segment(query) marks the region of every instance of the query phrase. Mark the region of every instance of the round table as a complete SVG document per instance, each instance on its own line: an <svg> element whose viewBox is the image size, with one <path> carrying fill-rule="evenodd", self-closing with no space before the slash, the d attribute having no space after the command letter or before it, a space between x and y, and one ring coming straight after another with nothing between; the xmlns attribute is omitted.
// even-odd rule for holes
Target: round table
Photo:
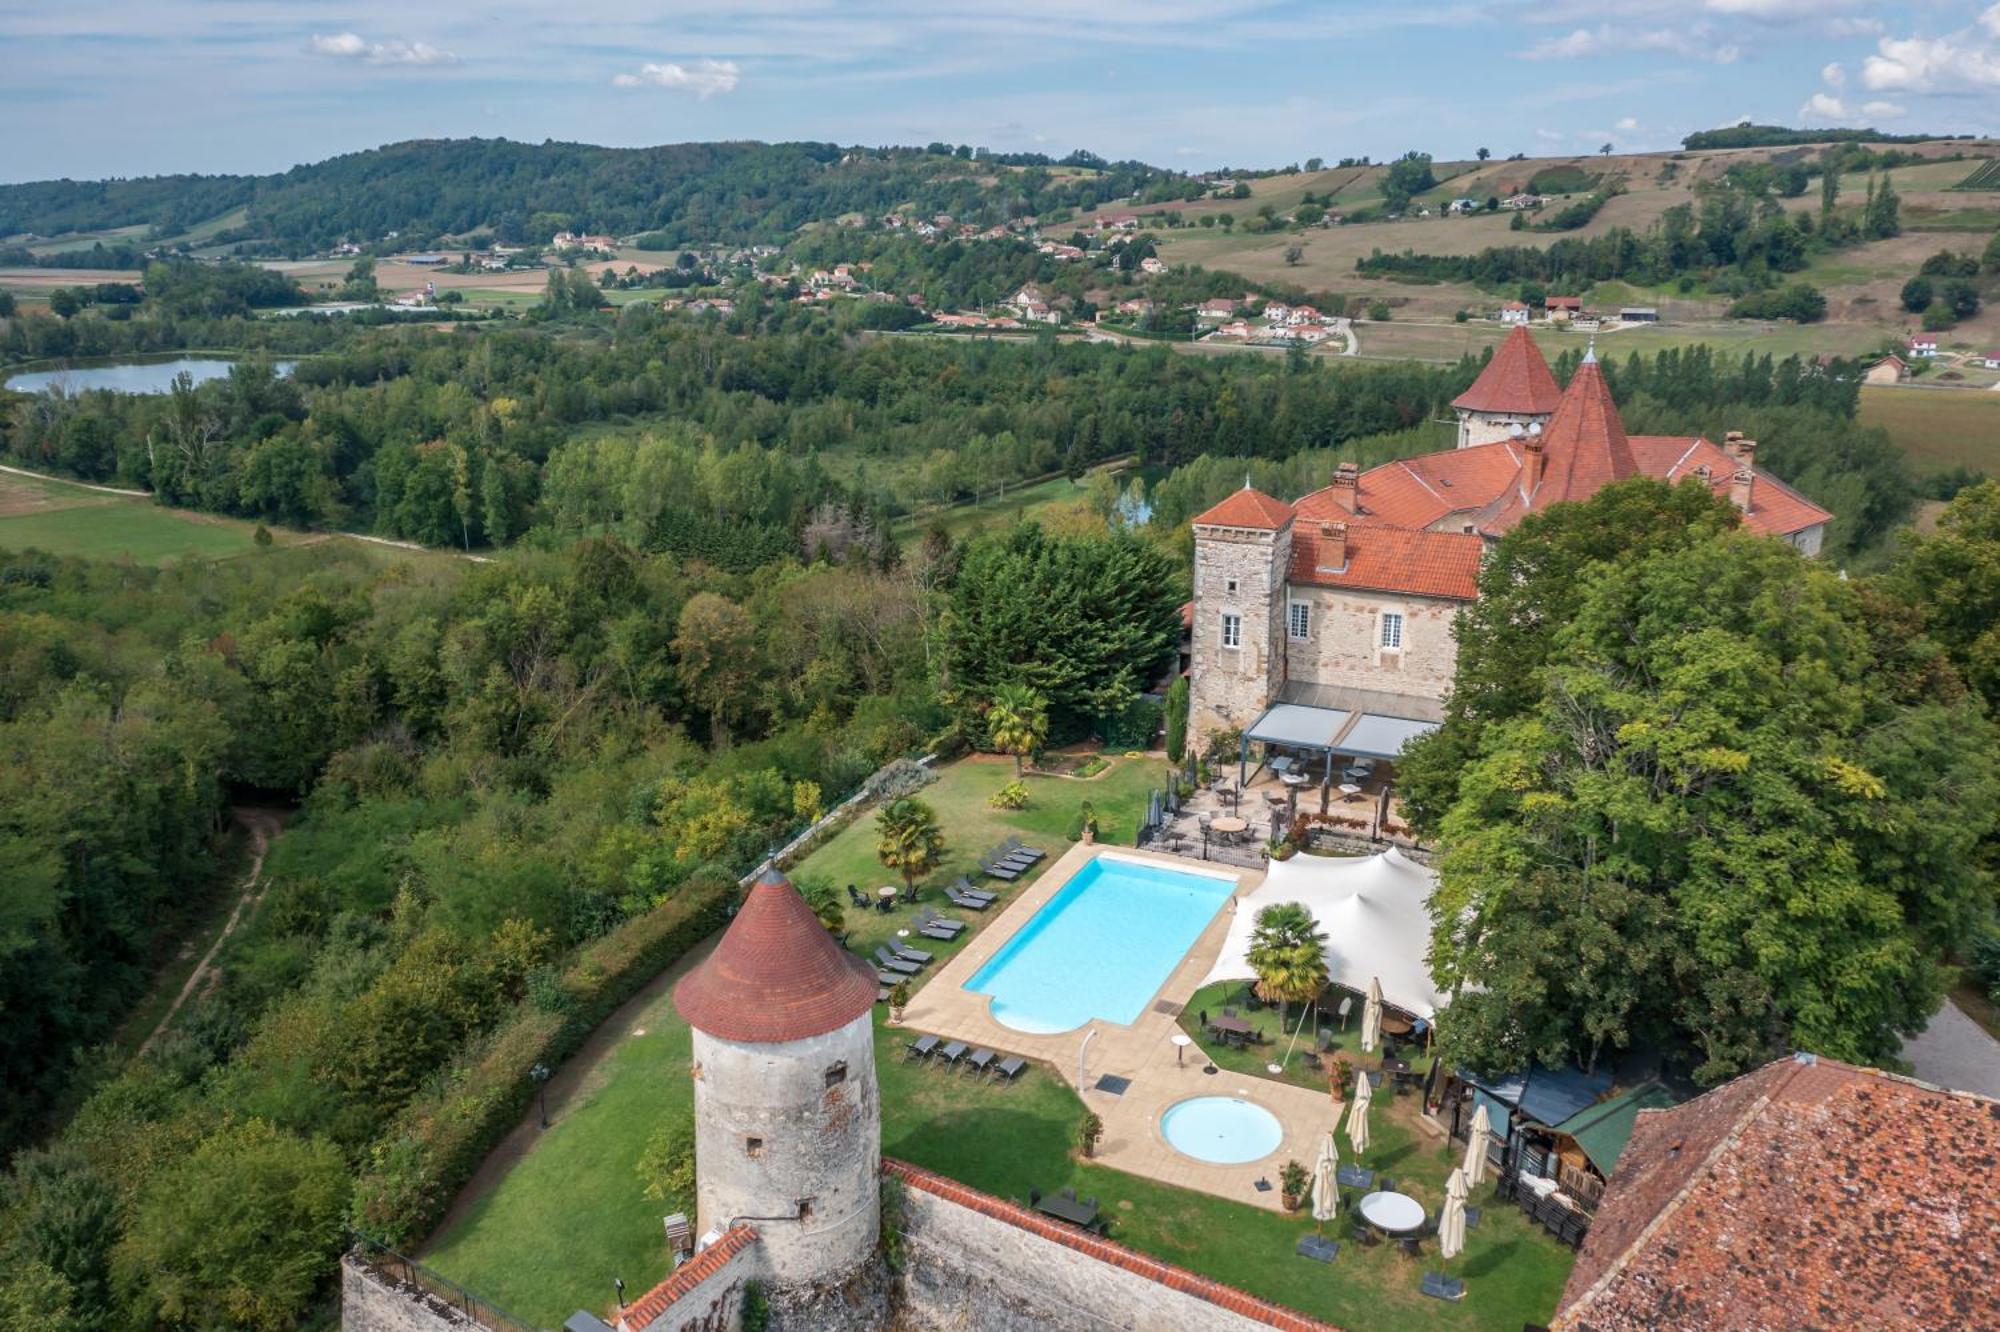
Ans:
<svg viewBox="0 0 2000 1332"><path fill-rule="evenodd" d="M1425 1209L1414 1198L1395 1192L1373 1192L1362 1197L1356 1208L1365 1221L1377 1228L1393 1234L1416 1230L1424 1224L1426 1217Z"/></svg>
<svg viewBox="0 0 2000 1332"><path fill-rule="evenodd" d="M1175 1032L1171 1038L1177 1052L1177 1066L1182 1063L1185 1049L1192 1043L1192 1038L1185 1033Z"/></svg>
<svg viewBox="0 0 2000 1332"><path fill-rule="evenodd" d="M1409 1035L1414 1029L1413 1023L1407 1018L1385 1012L1380 1020L1380 1030L1386 1035L1399 1037Z"/></svg>
<svg viewBox="0 0 2000 1332"><path fill-rule="evenodd" d="M1351 782L1339 784L1338 789L1342 794L1344 800L1351 800L1361 792L1362 788L1358 785Z"/></svg>
<svg viewBox="0 0 2000 1332"><path fill-rule="evenodd" d="M1210 826L1215 832L1225 834L1237 834L1245 831L1248 825L1244 819L1237 817L1221 817L1213 820Z"/></svg>
<svg viewBox="0 0 2000 1332"><path fill-rule="evenodd" d="M897 895L899 890L893 886L885 886L878 889L878 897L884 901L892 901Z"/></svg>
<svg viewBox="0 0 2000 1332"><path fill-rule="evenodd" d="M1287 787L1301 787L1309 782L1310 778L1301 773L1286 773L1280 779Z"/></svg>

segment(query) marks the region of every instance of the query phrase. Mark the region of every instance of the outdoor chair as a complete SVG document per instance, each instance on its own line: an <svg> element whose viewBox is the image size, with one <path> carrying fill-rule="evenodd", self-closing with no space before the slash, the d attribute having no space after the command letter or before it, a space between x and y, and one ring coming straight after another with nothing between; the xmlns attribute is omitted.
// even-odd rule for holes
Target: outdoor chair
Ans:
<svg viewBox="0 0 2000 1332"><path fill-rule="evenodd" d="M983 899L990 901L997 900L999 894L974 885L967 876L961 875L955 882L953 886L962 896Z"/></svg>
<svg viewBox="0 0 2000 1332"><path fill-rule="evenodd" d="M922 965L927 964L934 960L934 955L928 951L910 947L899 942L893 942L888 945L893 953L899 958Z"/></svg>
<svg viewBox="0 0 2000 1332"><path fill-rule="evenodd" d="M905 1060L928 1058L937 1048L941 1039L935 1035L924 1035L905 1043Z"/></svg>
<svg viewBox="0 0 2000 1332"><path fill-rule="evenodd" d="M1004 851L1011 857L1024 857L1033 862L1037 862L1045 858L1047 854L1044 850L1025 844L1015 837L1009 836L1002 844Z"/></svg>
<svg viewBox="0 0 2000 1332"><path fill-rule="evenodd" d="M917 919L924 928L941 930L954 937L966 928L965 923L943 915L930 908L926 907L917 914Z"/></svg>
<svg viewBox="0 0 2000 1332"><path fill-rule="evenodd" d="M878 969L876 973L879 985L891 987L902 983L909 978L906 973L889 972Z"/></svg>
<svg viewBox="0 0 2000 1332"><path fill-rule="evenodd" d="M969 897L961 895L954 890L947 889L947 898L955 905L964 909L976 911L983 911L989 908L993 903L993 899L982 899Z"/></svg>
<svg viewBox="0 0 2000 1332"><path fill-rule="evenodd" d="M887 970L905 975L913 975L921 970L921 964L899 958L892 954L884 947L878 946L874 952L875 961Z"/></svg>
<svg viewBox="0 0 2000 1332"><path fill-rule="evenodd" d="M1404 1257L1412 1259L1420 1258L1422 1254L1421 1242L1416 1236L1404 1236L1397 1240L1398 1247Z"/></svg>
<svg viewBox="0 0 2000 1332"><path fill-rule="evenodd" d="M941 1062L947 1067L953 1067L969 1052L965 1042L954 1040L938 1049L933 1058L933 1062Z"/></svg>
<svg viewBox="0 0 2000 1332"><path fill-rule="evenodd" d="M1009 1056L995 1065L993 1072L994 1080L1001 1083L1010 1083L1016 1080L1027 1066L1027 1061L1021 1057Z"/></svg>
<svg viewBox="0 0 2000 1332"><path fill-rule="evenodd" d="M943 942L954 942L957 938L957 931L951 930L935 924L923 924L918 927L918 933L924 937Z"/></svg>
<svg viewBox="0 0 2000 1332"><path fill-rule="evenodd" d="M968 1056L964 1063L975 1076L982 1075L989 1071L998 1057L995 1051L985 1047L981 1047Z"/></svg>
<svg viewBox="0 0 2000 1332"><path fill-rule="evenodd" d="M906 904L915 904L919 898L919 890L913 882L905 885L904 890L897 896L899 901Z"/></svg>
<svg viewBox="0 0 2000 1332"><path fill-rule="evenodd" d="M1020 876L1022 869L1009 865L996 863L982 858L979 862L981 871L987 876L1004 881L1012 881Z"/></svg>
<svg viewBox="0 0 2000 1332"><path fill-rule="evenodd" d="M872 904L860 893L856 885L849 883L846 889L851 904L865 909Z"/></svg>
<svg viewBox="0 0 2000 1332"><path fill-rule="evenodd" d="M879 913L886 914L893 910L896 900L892 897L880 897L875 905Z"/></svg>

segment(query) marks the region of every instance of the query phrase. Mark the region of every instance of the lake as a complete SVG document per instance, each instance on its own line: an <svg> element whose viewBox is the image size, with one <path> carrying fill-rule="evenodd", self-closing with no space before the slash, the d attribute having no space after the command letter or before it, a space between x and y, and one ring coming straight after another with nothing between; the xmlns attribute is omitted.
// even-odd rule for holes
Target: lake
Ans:
<svg viewBox="0 0 2000 1332"><path fill-rule="evenodd" d="M100 390L137 394L160 394L168 392L176 376L186 372L197 384L227 376L234 362L223 358L181 357L166 359L133 360L13 374L4 381L6 389L27 393L45 392L58 385L67 393ZM297 362L277 361L272 364L280 377L289 376Z"/></svg>

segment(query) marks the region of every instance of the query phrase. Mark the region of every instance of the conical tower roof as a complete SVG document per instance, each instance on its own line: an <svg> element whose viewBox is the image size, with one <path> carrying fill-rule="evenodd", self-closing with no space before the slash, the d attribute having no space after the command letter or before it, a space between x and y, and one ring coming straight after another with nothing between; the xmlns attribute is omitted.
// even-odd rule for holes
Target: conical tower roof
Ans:
<svg viewBox="0 0 2000 1332"><path fill-rule="evenodd" d="M879 986L873 968L839 946L788 879L772 870L757 881L712 954L676 984L673 995L676 1008L690 1025L712 1036L741 1042L774 1043L798 1040L835 1030L872 1009Z"/></svg>
<svg viewBox="0 0 2000 1332"><path fill-rule="evenodd" d="M1556 502L1585 500L1605 486L1634 475L1638 471L1622 420L1593 350L1579 365L1541 439L1545 458L1540 486L1528 497L1531 508L1539 509Z"/></svg>
<svg viewBox="0 0 2000 1332"><path fill-rule="evenodd" d="M1555 411L1563 395L1536 343L1525 327L1515 326L1499 344L1491 360L1467 391L1453 401L1453 407L1474 411L1521 416L1547 415Z"/></svg>

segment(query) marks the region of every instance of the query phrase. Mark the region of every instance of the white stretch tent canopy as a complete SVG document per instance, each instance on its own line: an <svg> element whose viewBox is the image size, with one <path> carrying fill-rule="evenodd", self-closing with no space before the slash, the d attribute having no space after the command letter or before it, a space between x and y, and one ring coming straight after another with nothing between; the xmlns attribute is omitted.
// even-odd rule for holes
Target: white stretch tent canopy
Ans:
<svg viewBox="0 0 2000 1332"><path fill-rule="evenodd" d="M1263 885L1239 899L1219 958L1203 983L1255 977L1247 956L1258 913L1274 904L1296 902L1307 907L1326 936L1326 962L1331 982L1362 993L1378 977L1386 1003L1429 1020L1447 999L1434 988L1425 960L1432 930L1427 904L1436 882L1435 873L1392 848L1373 856L1336 858L1302 855L1270 863Z"/></svg>

